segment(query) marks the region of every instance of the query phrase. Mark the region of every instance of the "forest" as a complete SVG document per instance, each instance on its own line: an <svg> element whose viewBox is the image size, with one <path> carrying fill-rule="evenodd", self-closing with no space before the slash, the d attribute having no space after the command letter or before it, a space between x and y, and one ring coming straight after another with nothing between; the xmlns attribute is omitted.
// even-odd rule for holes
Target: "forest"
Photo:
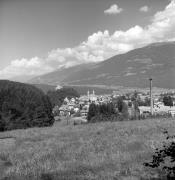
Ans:
<svg viewBox="0 0 175 180"><path fill-rule="evenodd" d="M25 128L34 127L38 127L49 126L53 124L54 123L54 119L52 113L52 108L51 103L47 95L45 95L42 91L31 85L15 82L5 80L1 80L0 83L0 131L4 131L8 130Z"/></svg>

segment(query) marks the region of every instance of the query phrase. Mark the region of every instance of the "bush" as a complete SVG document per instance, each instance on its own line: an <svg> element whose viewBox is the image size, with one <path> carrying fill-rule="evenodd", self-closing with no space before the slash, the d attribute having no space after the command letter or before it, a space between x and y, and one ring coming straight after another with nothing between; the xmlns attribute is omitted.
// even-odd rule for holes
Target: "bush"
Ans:
<svg viewBox="0 0 175 180"><path fill-rule="evenodd" d="M35 87L31 85L9 81L2 80L1 82L0 80L0 131L4 131L9 130L23 128L33 127L38 126L36 127L48 126L53 125L54 121L52 114L52 107L48 97L40 90Z"/></svg>
<svg viewBox="0 0 175 180"><path fill-rule="evenodd" d="M167 142L164 142L164 144L162 148L160 149L156 149L155 154L153 156L152 161L148 163L144 163L145 166L148 167L156 169L158 173L159 179L162 179L167 180L171 179L173 180L175 177L175 144L174 140L175 136L170 136L166 130L165 132L163 133L167 135L166 136Z"/></svg>

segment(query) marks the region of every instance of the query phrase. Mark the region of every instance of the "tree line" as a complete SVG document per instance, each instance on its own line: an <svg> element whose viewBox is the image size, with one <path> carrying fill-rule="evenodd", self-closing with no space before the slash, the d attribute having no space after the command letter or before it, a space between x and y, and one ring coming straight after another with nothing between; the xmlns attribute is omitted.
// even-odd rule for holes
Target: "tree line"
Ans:
<svg viewBox="0 0 175 180"><path fill-rule="evenodd" d="M100 105L92 103L93 104L90 104L87 118L88 122L92 122L92 123L96 122L107 121L116 121L127 120L129 117L128 111L128 107L126 103L124 102L122 97L120 97L114 102L113 102L105 104L100 104Z"/></svg>
<svg viewBox="0 0 175 180"><path fill-rule="evenodd" d="M41 90L32 85L16 82L5 80L1 80L0 83L0 131L4 131L8 130L24 128L35 127L39 127L50 126L54 123L54 119L53 115L52 110L55 105L61 106L66 96L69 98L81 96L72 88L65 88L59 89L55 91L50 91L46 94Z"/></svg>

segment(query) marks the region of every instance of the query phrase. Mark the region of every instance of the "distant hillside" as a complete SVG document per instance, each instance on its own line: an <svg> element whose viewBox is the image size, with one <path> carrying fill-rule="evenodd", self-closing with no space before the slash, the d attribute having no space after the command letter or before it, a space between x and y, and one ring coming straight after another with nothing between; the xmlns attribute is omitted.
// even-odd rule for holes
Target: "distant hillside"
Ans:
<svg viewBox="0 0 175 180"><path fill-rule="evenodd" d="M102 87L86 86L80 86L69 85L65 86L62 87L66 88L72 88L76 90L80 95L84 95L87 94L88 89L91 93L94 89L95 93L95 94L99 95L102 94L110 94L115 90L117 89L113 88L108 88ZM55 85L41 84L31 84L36 87L37 87L37 88L42 90L46 95L48 91L54 91L56 87Z"/></svg>
<svg viewBox="0 0 175 180"><path fill-rule="evenodd" d="M12 81L24 83L30 80L30 79L34 78L34 75L18 75L20 76L15 76L15 77L8 79Z"/></svg>
<svg viewBox="0 0 175 180"><path fill-rule="evenodd" d="M75 75L73 74L79 74L80 71L80 74L83 70L87 70L91 69L94 65L96 63L91 63L87 64L83 64L75 66L68 68L62 68L53 72L39 76L36 77L29 80L28 82L32 83L33 84L51 84L53 85L64 84L65 80L64 82L65 79L70 79L68 78Z"/></svg>
<svg viewBox="0 0 175 180"><path fill-rule="evenodd" d="M86 86L64 86L67 87L71 87L77 91L80 95L86 95L88 90L89 90L91 94L94 89L96 95L109 94L110 94L117 89L113 88L108 88L108 89L104 87L100 87Z"/></svg>
<svg viewBox="0 0 175 180"><path fill-rule="evenodd" d="M48 91L52 91L55 90L56 86L55 85L41 84L31 84L41 90L46 94Z"/></svg>
<svg viewBox="0 0 175 180"><path fill-rule="evenodd" d="M148 87L149 83L148 78L151 77L153 78L153 84L155 87L168 88L175 88L175 42L167 42L165 43L157 43L149 45L145 47L133 50L127 53L115 56L109 59L99 63L90 64L75 66L70 68L58 70L54 72L37 77L32 79L30 82L35 83L44 83L56 85L58 84L69 85L99 85L114 86L137 87Z"/></svg>

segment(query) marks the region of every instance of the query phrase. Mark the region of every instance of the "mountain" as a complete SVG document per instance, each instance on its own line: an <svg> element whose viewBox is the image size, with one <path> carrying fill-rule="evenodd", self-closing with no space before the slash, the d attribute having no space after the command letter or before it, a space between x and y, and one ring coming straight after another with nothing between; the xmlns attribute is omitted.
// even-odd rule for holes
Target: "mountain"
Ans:
<svg viewBox="0 0 175 180"><path fill-rule="evenodd" d="M34 75L18 75L20 76L16 76L14 77L9 79L9 80L19 82L24 83L35 77Z"/></svg>
<svg viewBox="0 0 175 180"><path fill-rule="evenodd" d="M69 79L69 77L76 75L74 74L78 74L80 73L84 70L86 71L91 69L95 64L96 63L90 63L86 64L82 64L75 66L67 68L62 68L50 73L39 76L36 77L29 80L28 82L35 84L49 84L53 85L64 84L68 84L65 81L65 79Z"/></svg>
<svg viewBox="0 0 175 180"><path fill-rule="evenodd" d="M153 86L157 87L166 88L175 88L175 42L167 42L163 43L157 43L151 44L145 47L135 49L124 54L117 55L109 59L99 63L84 64L65 69L58 70L48 74L34 78L29 82L34 83L44 83L56 85L58 84L65 85L95 85L99 86L103 85L108 86L113 86L136 87L149 87L149 82L148 80L151 76L153 80Z"/></svg>

